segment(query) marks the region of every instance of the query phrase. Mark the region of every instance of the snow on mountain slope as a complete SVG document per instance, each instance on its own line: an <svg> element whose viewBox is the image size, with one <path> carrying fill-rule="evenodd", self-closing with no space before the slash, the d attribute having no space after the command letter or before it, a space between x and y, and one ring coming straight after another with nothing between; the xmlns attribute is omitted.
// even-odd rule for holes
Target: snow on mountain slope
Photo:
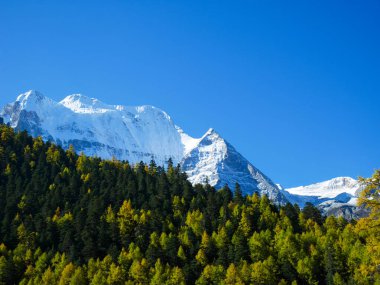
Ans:
<svg viewBox="0 0 380 285"><path fill-rule="evenodd" d="M207 180L213 186L219 188L228 183L232 189L237 181L245 193L250 193L258 191L278 203L283 203L287 201L285 197L273 182L252 165L227 142L211 129L201 138L193 138L173 123L170 117L164 111L152 106L144 106L130 107L118 105L108 105L96 99L77 94L70 95L59 102L50 99L35 91L29 91L17 97L16 101L5 106L0 112L0 116L14 128L27 131L33 136L41 136L45 140L54 142L67 149L72 144L76 151L92 156L97 156L108 159L113 157L135 163L142 161L148 162L153 158L158 165L164 165L170 157L175 163L181 163L191 182L196 183L203 183Z"/></svg>
<svg viewBox="0 0 380 285"><path fill-rule="evenodd" d="M76 113L102 113L106 112L110 110L117 110L119 106L115 106L107 105L94 98L90 98L80 94L74 94L68 96L61 101L59 103Z"/></svg>
<svg viewBox="0 0 380 285"><path fill-rule="evenodd" d="M333 179L326 181L309 185L307 186L303 186L291 188L286 189L289 193L298 195L309 196L316 196L321 199L324 198L334 198L338 195L344 193L351 194L349 195L355 196L357 191L361 189L360 183L356 180L352 178L348 177L338 177Z"/></svg>
<svg viewBox="0 0 380 285"><path fill-rule="evenodd" d="M369 214L369 209L363 206L357 206L357 198L352 198L346 203L333 200L329 200L324 202L317 205L317 207L324 215L328 216L332 215L338 217L343 217L348 220L357 219L368 216Z"/></svg>
<svg viewBox="0 0 380 285"><path fill-rule="evenodd" d="M182 129L177 126L176 125L177 130L181 137L181 139L183 146L184 152L183 150L184 155L185 155L195 148L201 139L193 138L184 132Z"/></svg>
<svg viewBox="0 0 380 285"><path fill-rule="evenodd" d="M29 131L34 136L42 135L43 139L53 141L67 148L71 143L78 152L83 152L88 155L94 155L104 158L110 158L115 157L121 160L128 160L135 163L141 161L147 162L154 158L158 164L162 164L171 158L176 162L180 161L184 154L184 145L178 132L173 122L165 112L152 106L127 107L107 105L95 99L78 94L68 96L58 103L35 91L28 91L18 97L16 101L4 107L0 114L12 127Z"/></svg>
<svg viewBox="0 0 380 285"><path fill-rule="evenodd" d="M182 169L188 174L190 182L194 184L199 183L204 183L207 181L218 188L222 187L226 184L233 187L235 182L239 183L243 192L248 193L258 192L262 194L266 194L270 199L278 203L282 204L288 201L275 184L267 177L250 163L231 145L212 129L209 129L203 137L199 140L198 145L183 158L182 163Z"/></svg>
<svg viewBox="0 0 380 285"><path fill-rule="evenodd" d="M347 219L357 218L366 215L367 211L363 208L357 206L357 198L364 187L359 181L349 177L338 177L330 180L305 186L285 189L283 193L291 203L296 203L302 207L308 202L312 203L320 209L324 214L328 215L343 216Z"/></svg>

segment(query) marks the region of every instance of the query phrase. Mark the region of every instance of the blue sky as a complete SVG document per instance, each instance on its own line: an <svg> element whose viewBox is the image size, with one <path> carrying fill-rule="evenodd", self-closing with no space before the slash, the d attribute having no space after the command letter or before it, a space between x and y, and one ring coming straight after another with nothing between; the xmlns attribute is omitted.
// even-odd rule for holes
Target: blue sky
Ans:
<svg viewBox="0 0 380 285"><path fill-rule="evenodd" d="M213 127L255 165L275 181L289 187L321 181L337 176L369 176L380 164L380 11L380 1L16 1L0 0L0 105L13 101L18 94L33 88L58 101L71 93L82 93L108 103L130 105L151 104L167 111L176 123L192 136L201 136L209 127Z"/></svg>

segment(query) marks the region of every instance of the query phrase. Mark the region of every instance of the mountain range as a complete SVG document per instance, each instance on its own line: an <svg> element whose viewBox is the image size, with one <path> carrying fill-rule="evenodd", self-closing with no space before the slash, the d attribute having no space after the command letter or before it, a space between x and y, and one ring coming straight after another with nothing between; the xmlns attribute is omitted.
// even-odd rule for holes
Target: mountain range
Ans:
<svg viewBox="0 0 380 285"><path fill-rule="evenodd" d="M94 98L90 98L80 94L69 95L59 102L53 100L36 91L31 90L18 96L14 102L8 104L1 109L0 114L4 122L18 130L25 130L34 137L41 136L44 140L53 142L67 149L71 144L77 152L108 159L114 158L135 163L142 161L147 163L153 159L159 165L165 165L170 158L174 164L179 164L188 176L188 180L194 184L207 182L218 189L228 184L232 189L237 181L245 194L251 194L256 191L267 196L277 204L284 204L288 202L297 203L302 207L307 201L317 205L325 212L344 208L353 209L360 187L357 181L348 177L342 177L308 186L285 189L275 183L251 163L228 142L213 129L209 129L201 138L193 138L176 125L168 114L156 107L147 105L134 107L118 105L108 105Z"/></svg>

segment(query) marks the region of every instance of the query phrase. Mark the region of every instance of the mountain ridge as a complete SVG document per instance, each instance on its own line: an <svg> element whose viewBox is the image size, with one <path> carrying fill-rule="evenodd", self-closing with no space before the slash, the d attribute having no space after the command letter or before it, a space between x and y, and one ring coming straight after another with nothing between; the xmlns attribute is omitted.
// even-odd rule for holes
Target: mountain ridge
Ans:
<svg viewBox="0 0 380 285"><path fill-rule="evenodd" d="M52 141L66 149L72 144L77 152L108 159L115 158L135 163L142 161L146 163L154 159L158 165L163 165L171 158L175 164L179 164L186 173L191 184L208 183L218 189L228 184L231 188L238 182L244 194L251 194L255 192L267 195L274 203L283 204L289 202L298 204L301 208L308 202L317 206L325 213L344 209L345 216L356 211L356 200L362 188L355 179L348 177L339 177L309 185L289 188L284 189L281 185L273 183L271 179L259 170L242 155L213 128L209 128L201 138L195 138L186 133L183 129L176 125L170 116L164 111L151 105L135 106L112 105L106 104L99 100L80 94L69 95L58 102L45 96L40 92L31 90L18 96L15 102L6 105L0 112L0 116L15 129L26 130L33 136L41 136L46 141Z"/></svg>
<svg viewBox="0 0 380 285"><path fill-rule="evenodd" d="M205 183L205 179L200 179L198 174L203 171L203 177L207 176L210 184L218 188L227 184L231 186L239 182L244 193L252 193L257 191L262 194L266 194L274 201L282 204L288 201L272 181L239 153L211 127L201 138L193 138L176 125L171 118L165 111L150 105L136 106L108 105L95 98L88 97L80 94L72 94L57 102L37 91L31 90L18 96L15 102L6 105L0 113L6 123L17 129L26 130L33 136L41 136L44 140L54 142L66 149L72 144L77 152L83 152L87 155L109 159L114 157L121 160L127 160L133 163L148 162L153 158L157 164L164 165L170 157L174 163L180 163L192 183ZM206 171L201 167L206 167Z"/></svg>
<svg viewBox="0 0 380 285"><path fill-rule="evenodd" d="M359 218L367 215L368 211L363 207L359 207L357 203L359 195L365 186L357 180L350 177L336 177L328 180L307 185L283 189L283 192L287 199L292 203L297 203L302 209L307 203L311 203L321 210L326 215L342 216L349 220Z"/></svg>

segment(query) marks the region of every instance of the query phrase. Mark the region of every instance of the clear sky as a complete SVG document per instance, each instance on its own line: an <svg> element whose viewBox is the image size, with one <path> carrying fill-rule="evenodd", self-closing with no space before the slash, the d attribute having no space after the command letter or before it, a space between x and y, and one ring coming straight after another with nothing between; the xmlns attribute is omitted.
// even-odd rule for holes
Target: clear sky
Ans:
<svg viewBox="0 0 380 285"><path fill-rule="evenodd" d="M256 166L276 182L288 187L316 182L339 176L370 176L380 163L380 1L187 1L36 1L0 0L0 105L13 101L18 94L30 89L36 89L52 99L59 100L71 93L82 93L111 104L135 105L148 104L157 106L169 113L175 122L191 135L199 137L211 126Z"/></svg>

